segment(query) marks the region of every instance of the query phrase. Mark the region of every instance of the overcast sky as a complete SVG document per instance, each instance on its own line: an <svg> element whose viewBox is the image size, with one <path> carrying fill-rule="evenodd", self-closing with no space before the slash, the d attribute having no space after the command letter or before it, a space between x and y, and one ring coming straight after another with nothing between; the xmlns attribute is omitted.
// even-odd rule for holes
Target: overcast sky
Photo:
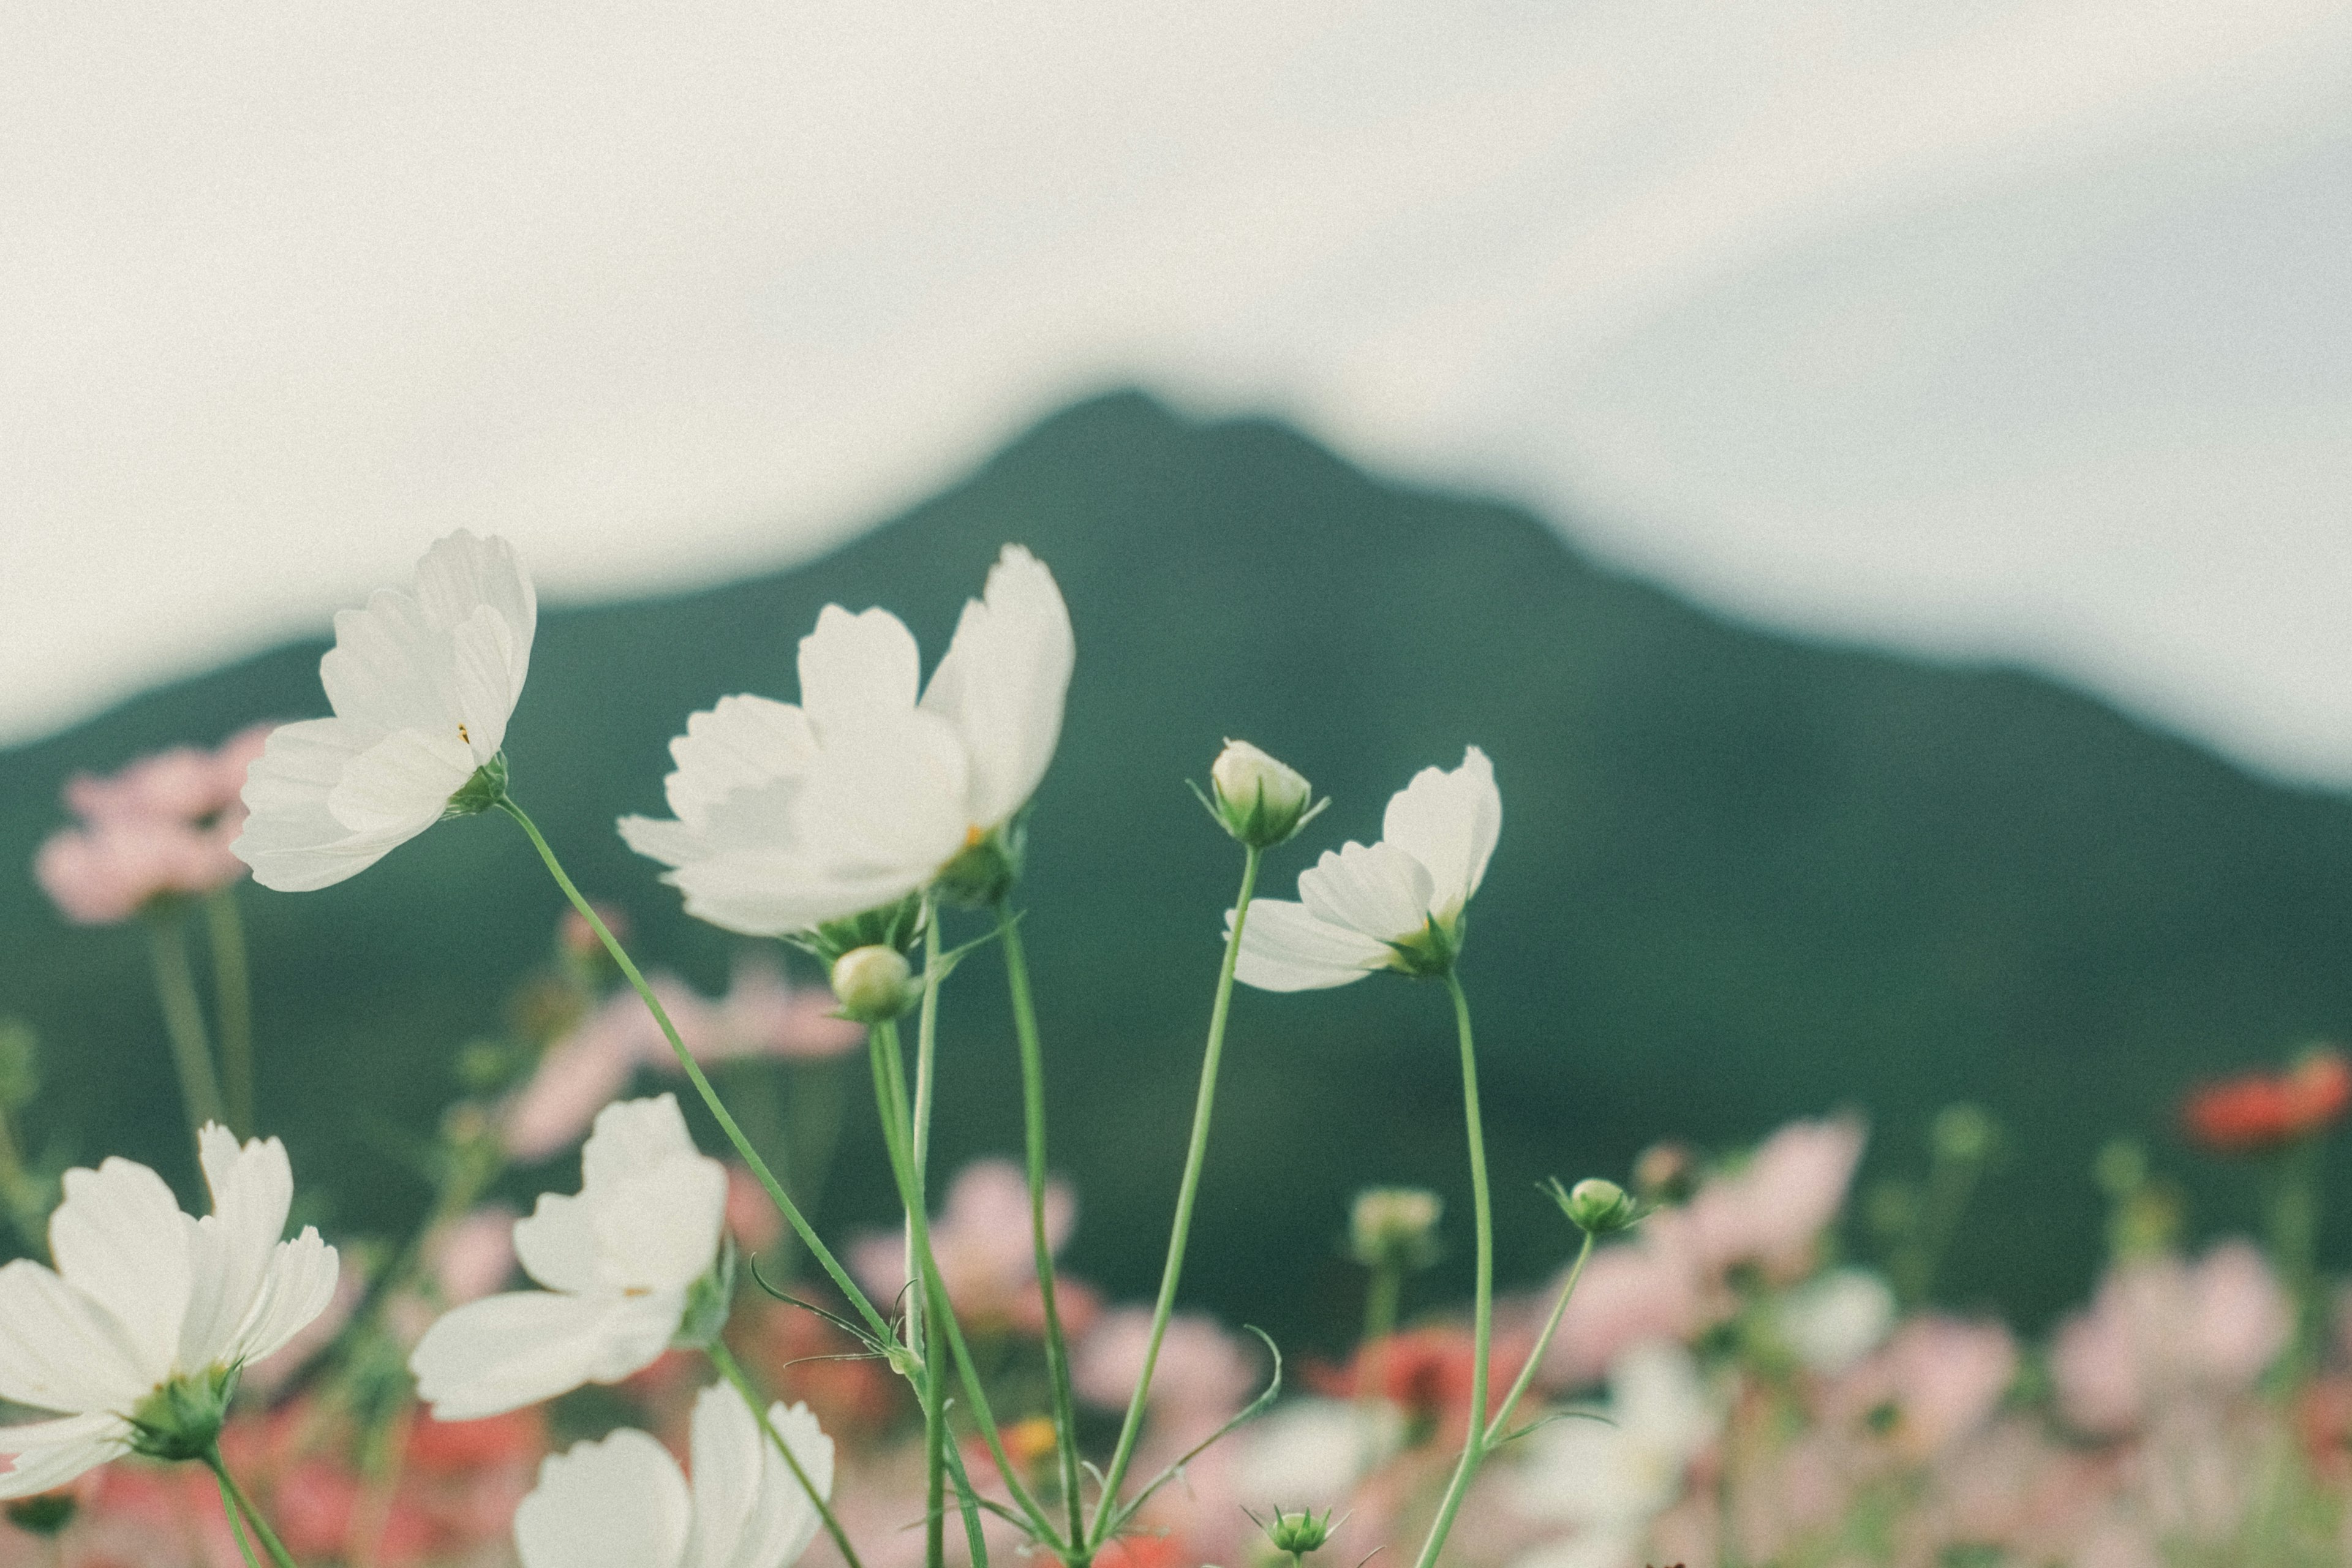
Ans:
<svg viewBox="0 0 2352 1568"><path fill-rule="evenodd" d="M704 582L804 556L944 481L1032 417L1091 389L1135 380L1199 412L1277 412L1379 469L1483 489L1568 518L1585 549L1771 626L2045 668L2283 775L2352 783L2352 6L2309 0L1537 0L1390 4L554 3L28 3L0 18L0 742L45 731L159 679L307 632L458 524L516 537L551 597L604 596Z"/></svg>

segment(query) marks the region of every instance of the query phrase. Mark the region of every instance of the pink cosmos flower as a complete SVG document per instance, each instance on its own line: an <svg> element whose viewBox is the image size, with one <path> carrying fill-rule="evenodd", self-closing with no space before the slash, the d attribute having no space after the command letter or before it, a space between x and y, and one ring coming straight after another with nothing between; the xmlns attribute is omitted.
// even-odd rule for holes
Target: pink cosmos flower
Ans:
<svg viewBox="0 0 2352 1568"><path fill-rule="evenodd" d="M1186 1447L1230 1417L1250 1397L1256 1376L1252 1360L1241 1343L1211 1317L1181 1312L1170 1320L1154 1373L1150 1402L1155 1419L1189 1434ZM1072 1353L1073 1387L1080 1398L1108 1410L1123 1410L1141 1373L1152 1313L1139 1305L1105 1311Z"/></svg>
<svg viewBox="0 0 2352 1568"><path fill-rule="evenodd" d="M37 853L34 868L37 881L68 919L81 924L113 924L131 919L155 900L172 895L199 896L234 883L246 870L228 848L241 829L246 811L238 796L246 771L267 738L268 726L240 731L214 752L182 746L139 760L111 776L77 775L65 785L64 799L82 823L54 834Z"/></svg>
<svg viewBox="0 0 2352 1568"><path fill-rule="evenodd" d="M929 1238L940 1276L958 1314L971 1322L1034 1330L1042 1324L1042 1303L1036 1281L1026 1181L1023 1168L1008 1159L976 1160L958 1173L948 1191L943 1209L930 1219ZM868 1236L851 1247L850 1268L867 1289L893 1299L907 1286L903 1238L893 1232ZM1066 1183L1055 1178L1046 1185L1045 1217L1048 1246L1056 1254L1076 1226L1076 1198ZM1072 1300L1060 1302L1066 1328L1084 1292L1071 1292Z"/></svg>
<svg viewBox="0 0 2352 1568"><path fill-rule="evenodd" d="M2293 1305L2258 1251L2244 1241L2221 1243L2193 1266L2172 1257L2120 1263L2106 1275L2089 1310L2061 1326L2051 1360L2061 1408L2070 1423L2084 1433L2113 1436L2141 1426L2161 1405L2179 1400L2225 1398L2244 1393L2284 1348L2293 1331Z"/></svg>
<svg viewBox="0 0 2352 1568"><path fill-rule="evenodd" d="M1818 1238L1840 1212L1866 1141L1866 1130L1857 1118L1839 1117L1789 1123L1771 1135L1736 1173L1706 1182L1684 1212L1702 1265L1719 1272L1748 1262L1759 1265L1774 1279L1785 1281L1801 1276L1811 1264Z"/></svg>

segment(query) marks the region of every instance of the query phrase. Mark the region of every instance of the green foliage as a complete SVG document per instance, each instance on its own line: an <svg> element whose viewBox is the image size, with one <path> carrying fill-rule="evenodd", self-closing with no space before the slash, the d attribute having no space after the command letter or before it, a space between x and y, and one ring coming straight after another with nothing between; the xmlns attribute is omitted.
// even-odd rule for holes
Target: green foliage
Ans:
<svg viewBox="0 0 2352 1568"><path fill-rule="evenodd" d="M1758 634L1588 563L1524 511L1378 483L1274 424L1192 425L1126 394L1065 412L934 500L814 563L687 597L548 613L507 748L515 788L590 895L625 908L645 960L719 985L733 940L694 923L612 830L619 814L659 810L667 743L690 712L736 690L793 697L794 646L826 601L898 609L935 659L1002 542L1024 542L1055 569L1081 646L1062 752L1035 806L1019 890L1043 1009L1055 1164L1076 1177L1084 1207L1070 1261L1122 1298L1149 1294L1171 1202L1236 852L1184 795L1227 735L1248 735L1305 772L1333 801L1327 819L1268 858L1263 889L1278 897L1319 848L1376 837L1388 795L1474 741L1494 756L1507 815L1463 973L1479 1011L1505 1280L1529 1280L1560 1262L1561 1235L1535 1184L1551 1170L1617 1171L1661 1135L1718 1144L1845 1102L1906 1131L1963 1099L1999 1117L2009 1153L1970 1214L2033 1215L2029 1226L1968 1221L1940 1277L2032 1315L2076 1294L2098 1259L2102 1204L2084 1164L2103 1138L2161 1127L2184 1080L2352 1024L2352 815L2339 799L2272 785L2042 679L2007 670L1951 668ZM343 1227L391 1227L422 1209L426 1185L385 1165L369 1138L384 1121L423 1130L456 1091L464 1044L497 1028L509 987L545 953L562 904L513 826L498 816L444 824L348 885L299 897L241 889L256 970L263 1128L286 1135L305 1180L325 1182ZM1361 1280L1332 1242L1360 1186L1418 1184L1465 1206L1451 1023L1441 989L1380 975L1336 994L1239 996L1187 1289L1294 1344L1354 1321ZM124 1152L194 1185L139 933L65 927L23 875L0 882L0 1012L25 1017L44 1041L41 1121L74 1131L79 1158ZM0 860L20 868L59 819L63 778L258 720L323 713L315 643L276 651L135 700L69 733L0 756ZM935 1168L1016 1146L1020 1093L1001 977L971 965L945 994ZM852 1121L821 1225L887 1222L891 1191L870 1120ZM978 933L982 917L950 912L950 941Z"/></svg>

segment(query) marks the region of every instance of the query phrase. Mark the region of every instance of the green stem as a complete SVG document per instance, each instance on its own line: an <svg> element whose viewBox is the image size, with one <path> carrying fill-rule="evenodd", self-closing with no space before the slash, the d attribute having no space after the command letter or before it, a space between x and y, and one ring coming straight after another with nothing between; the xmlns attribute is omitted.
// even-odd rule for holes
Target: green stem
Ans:
<svg viewBox="0 0 2352 1568"><path fill-rule="evenodd" d="M998 925L1013 1011L1023 1081L1026 1166L1035 1267L1040 1287L1045 1352L1052 1391L1062 1487L1069 1517L1070 1568L1086 1568L1092 1557L1087 1540L1074 1404L1066 1343L1056 1304L1052 1244L1048 1237L1045 1212L1047 1173L1044 1068L1024 949L1018 924L1006 903L997 904Z"/></svg>
<svg viewBox="0 0 2352 1568"><path fill-rule="evenodd" d="M1433 1568L1463 1500L1486 1453L1493 1304L1493 1242L1491 1204L1471 1020L1466 998L1456 973L1449 969L1444 976L1457 1018L1467 1139L1473 1186L1476 1249L1476 1273L1474 1303L1473 1402L1464 1448L1415 1568Z"/></svg>
<svg viewBox="0 0 2352 1568"><path fill-rule="evenodd" d="M705 1073L683 1043L662 1005L593 906L578 890L533 821L511 797L502 794L496 804L524 830L561 889L587 923L644 1002L667 1037L681 1067L737 1152L810 1252L879 1340L890 1336L889 1325L814 1230L718 1096Z"/></svg>
<svg viewBox="0 0 2352 1568"><path fill-rule="evenodd" d="M253 1136L256 1129L256 1080L253 1045L250 974L244 930L233 887L224 887L208 895L205 900L209 941L215 965L215 1003L219 1024L225 1095L230 1129L241 1140Z"/></svg>
<svg viewBox="0 0 2352 1568"><path fill-rule="evenodd" d="M47 1230L47 1214L37 1187L22 1157L9 1110L0 1106L0 1202L5 1202L10 1220L28 1255L46 1261L49 1257Z"/></svg>
<svg viewBox="0 0 2352 1568"><path fill-rule="evenodd" d="M1497 1445L1515 1406L1530 1385L1561 1321L1574 1290L1594 1249L1594 1237L1588 1231L1546 1322L1516 1381L1496 1407L1480 1442L1489 1450Z"/></svg>
<svg viewBox="0 0 2352 1568"><path fill-rule="evenodd" d="M226 1466L215 1444L201 1457L215 1475L224 1497L224 1504L234 1528L240 1512L277 1568L297 1568L294 1560ZM244 1549L248 1563L253 1562L251 1550L240 1534L239 1545Z"/></svg>
<svg viewBox="0 0 2352 1568"><path fill-rule="evenodd" d="M924 982L919 1025L910 1149L914 1205L908 1224L908 1279L919 1280L926 1277L914 1255L913 1212L928 1215L928 1163L942 945L936 903L927 892L923 921L926 936ZM926 1289L919 1287L909 1298L908 1342L925 1355L924 1385L927 1568L943 1568L945 1549L946 1415L944 1343L934 1327L927 1332L927 1314L920 1310Z"/></svg>
<svg viewBox="0 0 2352 1568"><path fill-rule="evenodd" d="M950 1303L929 1245L927 1214L915 1196L901 1049L895 1021L875 1025L869 1032L869 1053L873 1068L877 1107L892 1171L914 1228L916 1261L920 1272L915 1287L926 1294L930 1321L947 1334L961 1384L979 1429L1010 1492L1037 1531L1058 1554L1063 1548L1049 1521L1021 1479L1006 1452L977 1369Z"/></svg>
<svg viewBox="0 0 2352 1568"><path fill-rule="evenodd" d="M183 918L176 913L150 918L148 924L157 991L193 1137L205 1124L223 1121L223 1110L201 1006L191 968Z"/></svg>
<svg viewBox="0 0 2352 1568"><path fill-rule="evenodd" d="M801 1462L771 1421L767 1403L721 1339L713 1338L707 1352L719 1372L746 1402L765 1438L782 1458L816 1511L848 1568L863 1568L859 1559L824 1494L813 1482Z"/></svg>
<svg viewBox="0 0 2352 1568"><path fill-rule="evenodd" d="M2322 1145L2318 1137L2307 1136L2281 1153L2274 1163L2269 1231L2273 1258L2294 1304L2295 1327L2289 1366L2297 1384L2315 1368L2324 1334L2325 1313L2316 1265Z"/></svg>
<svg viewBox="0 0 2352 1568"><path fill-rule="evenodd" d="M1262 855L1258 847L1245 847L1244 863L1234 919L1219 972L1197 1090L1194 1115L1159 1290L1142 1364L1103 1484L1093 1527L1098 1537L1115 1508L1118 1492L1139 1441L1157 1360L1171 1316L1181 1274L1197 1192L1205 1160L1239 948ZM1103 1543L1097 1537L1089 1543L1097 1548Z"/></svg>

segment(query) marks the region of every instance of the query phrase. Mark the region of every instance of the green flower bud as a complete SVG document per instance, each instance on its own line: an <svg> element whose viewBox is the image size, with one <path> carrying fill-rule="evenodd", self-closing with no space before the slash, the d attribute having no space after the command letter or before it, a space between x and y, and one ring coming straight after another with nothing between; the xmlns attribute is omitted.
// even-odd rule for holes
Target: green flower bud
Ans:
<svg viewBox="0 0 2352 1568"><path fill-rule="evenodd" d="M832 967L831 983L845 1016L868 1025L898 1017L918 1000L918 988L912 984L910 965L905 956L892 947L875 945L857 948L842 955Z"/></svg>
<svg viewBox="0 0 2352 1568"><path fill-rule="evenodd" d="M1413 1188L1370 1188L1358 1194L1351 1206L1349 1220L1349 1249L1356 1261L1370 1268L1419 1269L1434 1262L1439 1253L1436 1228L1443 1211L1443 1200L1433 1192Z"/></svg>
<svg viewBox="0 0 2352 1568"><path fill-rule="evenodd" d="M1568 1217L1580 1229L1596 1237L1627 1228L1641 1217L1639 1205L1620 1184L1603 1178L1588 1178L1563 1191L1555 1181L1552 1193Z"/></svg>
<svg viewBox="0 0 2352 1568"><path fill-rule="evenodd" d="M1276 1551L1295 1558L1318 1551L1328 1542L1337 1526L1331 1511L1328 1510L1319 1517L1311 1510L1303 1509L1296 1515L1286 1515L1276 1506L1271 1522L1256 1521Z"/></svg>
<svg viewBox="0 0 2352 1568"><path fill-rule="evenodd" d="M1213 793L1213 815L1234 838L1248 847L1262 849L1283 843L1321 808L1313 802L1311 785L1303 775L1249 742L1229 739L1210 770Z"/></svg>

